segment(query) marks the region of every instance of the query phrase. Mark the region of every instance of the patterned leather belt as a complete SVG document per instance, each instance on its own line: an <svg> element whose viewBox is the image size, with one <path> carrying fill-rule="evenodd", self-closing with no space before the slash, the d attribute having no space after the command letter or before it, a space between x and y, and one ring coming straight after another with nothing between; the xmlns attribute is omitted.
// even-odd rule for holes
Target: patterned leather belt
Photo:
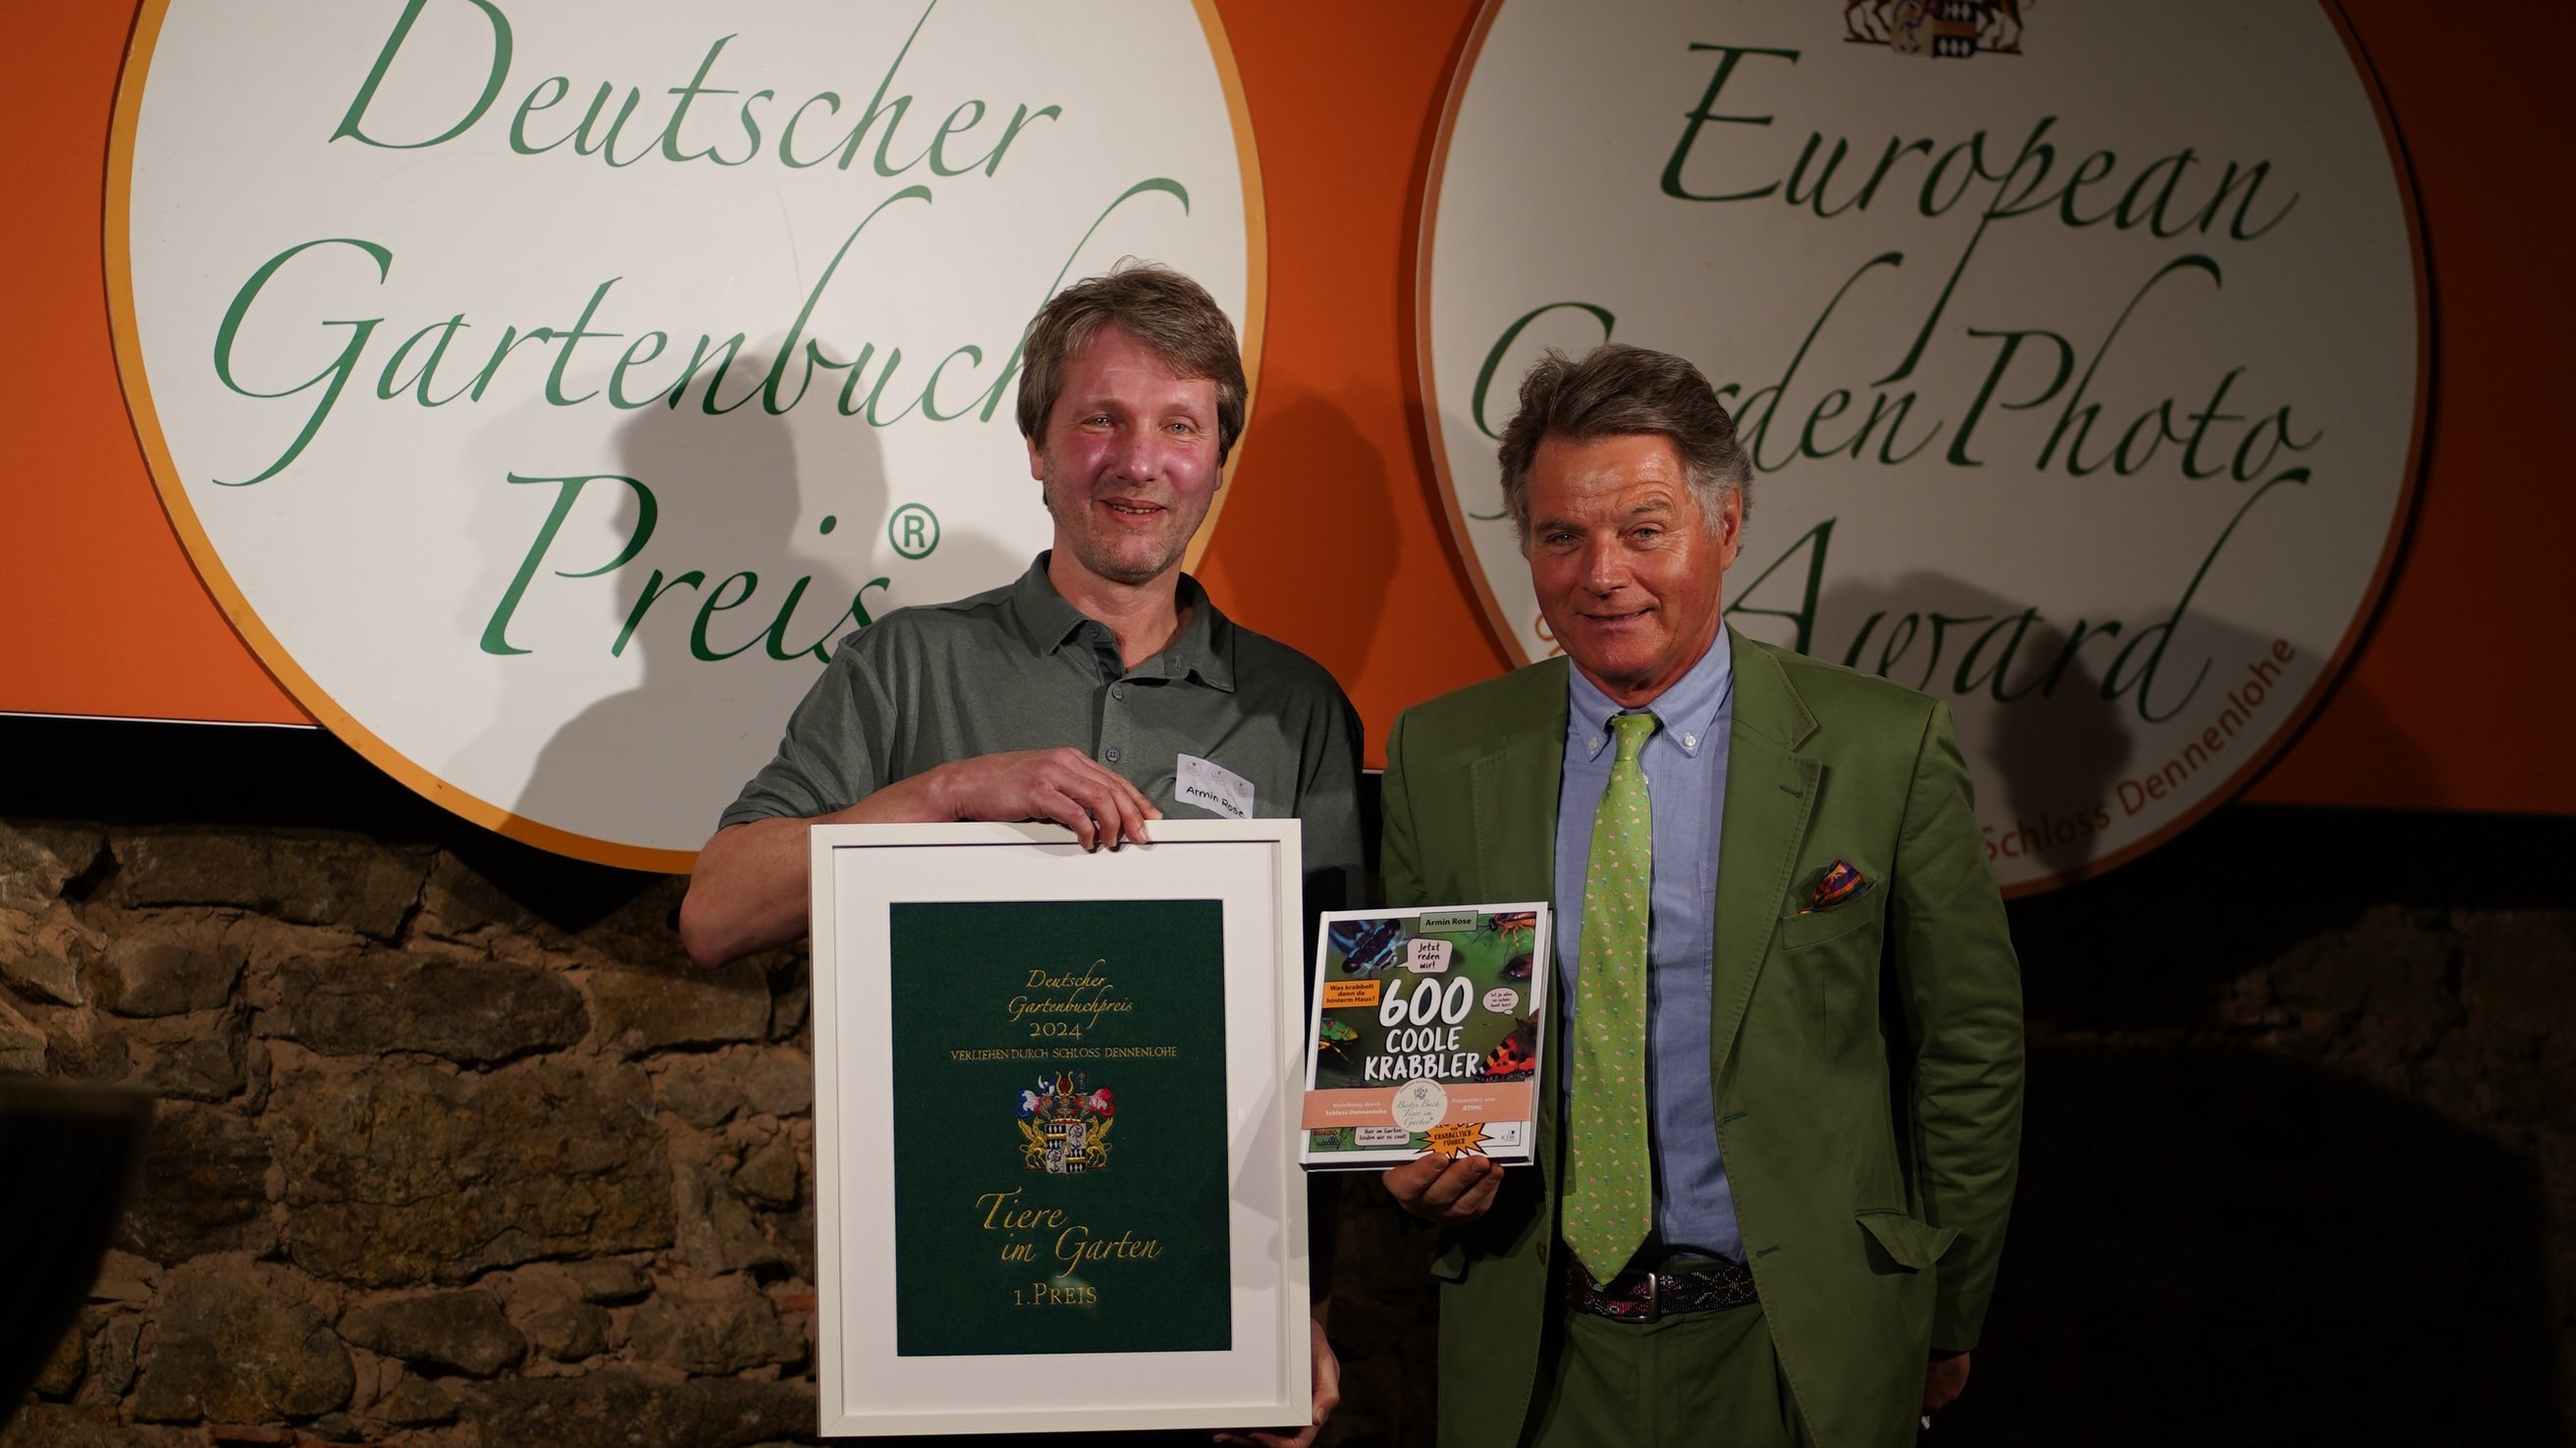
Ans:
<svg viewBox="0 0 2576 1448"><path fill-rule="evenodd" d="M1746 1264L1722 1261L1675 1270L1624 1272L1605 1285L1596 1282L1570 1251L1565 1253L1564 1291L1568 1305L1579 1311L1624 1322L1647 1323L1673 1313L1719 1310L1744 1305L1758 1300L1752 1271Z"/></svg>

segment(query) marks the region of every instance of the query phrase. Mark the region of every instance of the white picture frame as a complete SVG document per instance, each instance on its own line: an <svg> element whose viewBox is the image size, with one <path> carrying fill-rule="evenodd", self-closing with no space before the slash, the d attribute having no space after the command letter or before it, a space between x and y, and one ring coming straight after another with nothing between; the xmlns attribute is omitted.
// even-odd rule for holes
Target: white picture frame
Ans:
<svg viewBox="0 0 2576 1448"><path fill-rule="evenodd" d="M811 829L820 1432L828 1436L1280 1427L1308 1422L1312 1387L1306 1186L1296 1161L1303 1068L1301 837L1296 820L1165 820L1152 823L1152 844L1085 853L1064 828L1043 824L828 825ZM1222 901L1228 1347L1215 1351L899 1353L896 1328L898 1237L894 1167L892 907L1044 901ZM1080 1313L1060 1319L1078 1333Z"/></svg>

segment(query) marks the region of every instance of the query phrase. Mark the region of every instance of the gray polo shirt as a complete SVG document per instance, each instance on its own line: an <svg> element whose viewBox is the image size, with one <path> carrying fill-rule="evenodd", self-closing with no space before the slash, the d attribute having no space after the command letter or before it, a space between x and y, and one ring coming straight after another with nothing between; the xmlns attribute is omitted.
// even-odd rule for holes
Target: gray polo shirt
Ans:
<svg viewBox="0 0 2576 1448"><path fill-rule="evenodd" d="M1203 760L1250 787L1251 815L1302 820L1307 912L1364 904L1358 802L1362 726L1328 671L1292 648L1229 622L1188 575L1180 577L1178 601L1189 615L1172 643L1131 670L1123 665L1111 630L1077 611L1050 585L1044 552L1014 584L953 602L900 609L841 641L826 669L793 714L777 753L724 812L720 824L830 814L892 783L950 761L984 754L1066 746L1079 747L1132 782L1170 818L1227 817L1179 794L1183 755Z"/></svg>

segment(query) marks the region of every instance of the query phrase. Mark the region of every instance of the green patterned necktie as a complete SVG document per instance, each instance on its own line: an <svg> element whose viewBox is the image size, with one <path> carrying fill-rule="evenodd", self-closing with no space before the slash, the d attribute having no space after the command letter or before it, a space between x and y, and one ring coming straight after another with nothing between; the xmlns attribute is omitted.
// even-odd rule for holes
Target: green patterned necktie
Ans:
<svg viewBox="0 0 2576 1448"><path fill-rule="evenodd" d="M1611 719L1618 750L1593 823L1580 930L1563 1238L1598 1282L1606 1283L1628 1264L1651 1227L1651 1176L1645 1102L1647 948L1651 871L1651 808L1638 754L1657 723L1650 713L1623 713Z"/></svg>

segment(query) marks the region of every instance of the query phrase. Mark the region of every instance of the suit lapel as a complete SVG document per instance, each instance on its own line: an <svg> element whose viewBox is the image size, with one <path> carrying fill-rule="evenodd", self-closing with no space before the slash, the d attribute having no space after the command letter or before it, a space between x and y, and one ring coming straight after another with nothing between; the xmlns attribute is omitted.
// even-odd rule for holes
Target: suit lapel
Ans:
<svg viewBox="0 0 2576 1448"><path fill-rule="evenodd" d="M1508 732L1471 764L1477 876L1471 895L1476 903L1528 900L1554 901L1557 809L1561 790L1568 711L1567 662L1560 657L1520 671L1528 692L1498 702L1496 717L1512 721ZM1564 1069L1562 1011L1555 1006L1553 922L1548 944L1550 1005L1540 1023L1548 1068L1538 1095L1534 1204L1537 1262L1543 1266L1554 1234L1556 1153L1561 1142L1557 1072ZM1532 1284L1544 1295L1543 1274Z"/></svg>
<svg viewBox="0 0 2576 1448"><path fill-rule="evenodd" d="M1815 731L1817 725L1774 655L1741 639L1730 626L1725 637L1733 650L1734 704L1722 821L1712 994L1712 1078L1720 1080L1772 939L1811 817L1822 770L1820 762L1796 751Z"/></svg>
<svg viewBox="0 0 2576 1448"><path fill-rule="evenodd" d="M1477 902L1551 898L1553 889L1556 812L1561 785L1568 704L1565 661L1557 658L1521 672L1528 693L1495 713L1513 723L1491 751L1478 757L1472 764Z"/></svg>

